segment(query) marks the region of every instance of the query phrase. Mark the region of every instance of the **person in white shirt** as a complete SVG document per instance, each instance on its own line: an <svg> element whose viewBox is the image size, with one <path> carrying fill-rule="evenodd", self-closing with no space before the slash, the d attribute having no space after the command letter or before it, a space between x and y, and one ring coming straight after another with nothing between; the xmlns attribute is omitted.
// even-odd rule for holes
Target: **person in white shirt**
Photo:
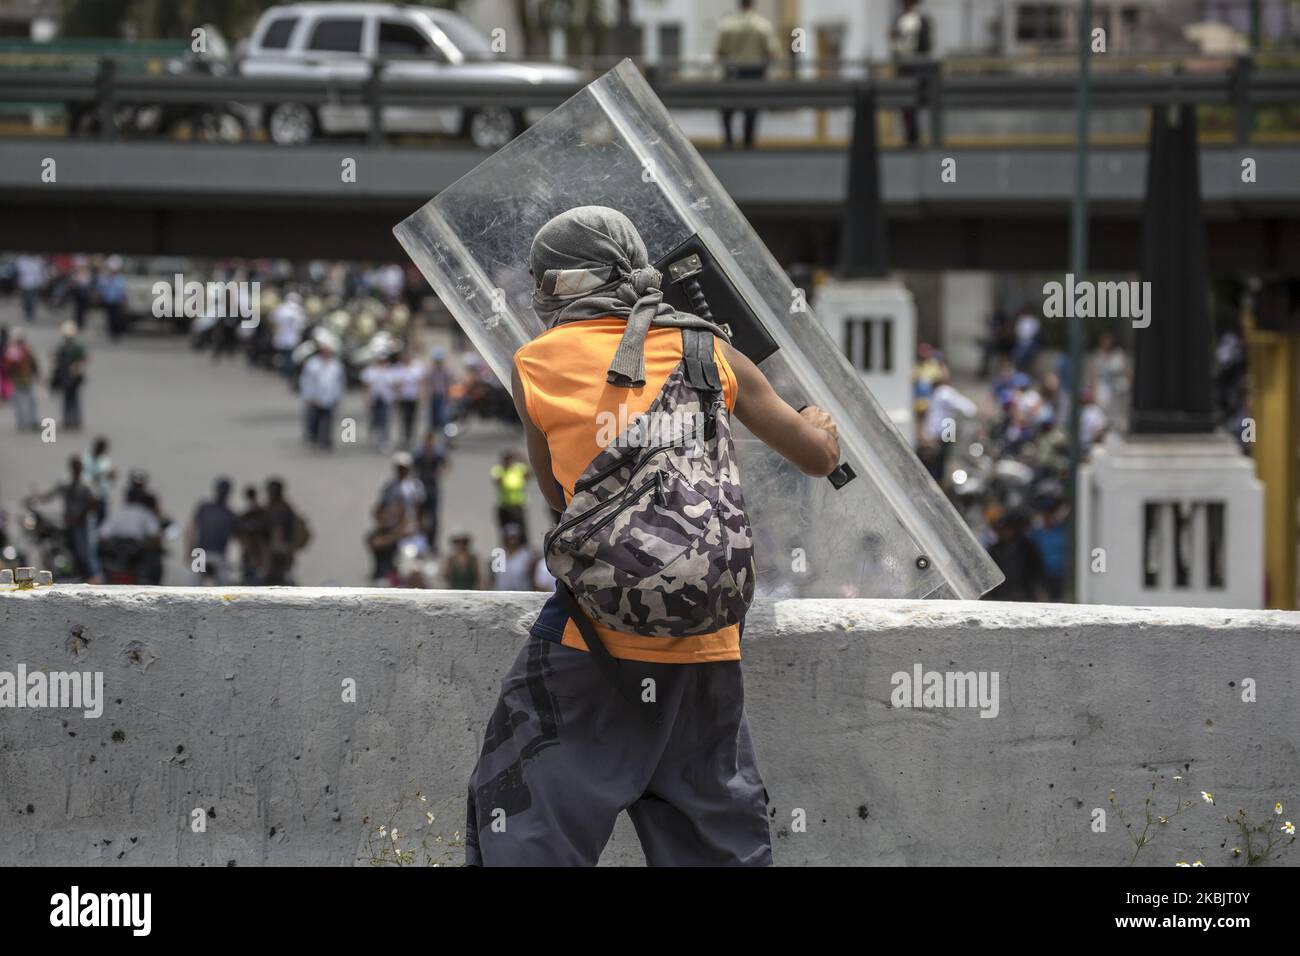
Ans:
<svg viewBox="0 0 1300 956"><path fill-rule="evenodd" d="M1018 370L1030 371L1029 366L1037 351L1038 345L1038 336L1041 329L1041 320L1033 312L1025 310L1017 318L1014 325L1015 344L1012 358Z"/></svg>
<svg viewBox="0 0 1300 956"><path fill-rule="evenodd" d="M155 510L138 486L133 485L128 491L124 502L114 508L99 526L94 537L102 548L108 561L131 574L133 580L143 584L160 584L162 579L162 525Z"/></svg>
<svg viewBox="0 0 1300 956"><path fill-rule="evenodd" d="M525 542L521 526L515 523L508 523L503 529L504 554L501 558L501 566L498 571L496 557L488 563L493 581L493 589L499 591L532 591L538 586L534 568L538 562L537 556Z"/></svg>
<svg viewBox="0 0 1300 956"><path fill-rule="evenodd" d="M369 415L369 439L372 446L381 449L388 444L390 411L395 395L396 376L394 372L396 355L391 354L375 359L361 372L361 379L367 388Z"/></svg>
<svg viewBox="0 0 1300 956"><path fill-rule="evenodd" d="M1094 397L1091 392L1085 391L1081 397L1080 419L1079 423L1081 452L1086 455L1093 445L1104 436L1108 428L1109 424L1105 411L1094 401Z"/></svg>
<svg viewBox="0 0 1300 956"><path fill-rule="evenodd" d="M1132 374L1127 355L1117 344L1114 333L1104 332L1100 337L1097 349L1090 358L1085 376L1085 387L1093 393L1096 403L1107 419L1120 431L1127 430Z"/></svg>
<svg viewBox="0 0 1300 956"><path fill-rule="evenodd" d="M946 367L941 373L928 399L925 415L921 427L921 455L935 481L942 482L945 472L948 453L955 439L958 415L968 418L976 416L977 410L976 404L948 383L948 373Z"/></svg>
<svg viewBox="0 0 1300 956"><path fill-rule="evenodd" d="M273 329L272 346L277 355L280 369L287 379L292 383L293 373L293 364L292 353L301 341L302 331L307 319L306 313L301 303L301 296L296 292L290 292L272 313L271 320Z"/></svg>
<svg viewBox="0 0 1300 956"><path fill-rule="evenodd" d="M332 426L334 409L343 398L346 387L346 373L342 362L335 354L336 343L329 337L323 336L319 339L317 352L304 363L300 381L300 389L305 408L306 441L323 449L330 449L332 445Z"/></svg>
<svg viewBox="0 0 1300 956"><path fill-rule="evenodd" d="M388 264L378 270L376 281L382 295L390 305L400 300L405 284L405 277L401 266L396 264Z"/></svg>
<svg viewBox="0 0 1300 956"><path fill-rule="evenodd" d="M426 374L424 365L408 352L397 367L395 388L402 431L402 447L409 449L413 447L416 416L419 404L421 386Z"/></svg>
<svg viewBox="0 0 1300 956"><path fill-rule="evenodd" d="M44 260L40 256L30 255L21 255L16 259L17 284L20 294L24 318L29 322L35 321L38 294L44 288L46 281L46 272Z"/></svg>

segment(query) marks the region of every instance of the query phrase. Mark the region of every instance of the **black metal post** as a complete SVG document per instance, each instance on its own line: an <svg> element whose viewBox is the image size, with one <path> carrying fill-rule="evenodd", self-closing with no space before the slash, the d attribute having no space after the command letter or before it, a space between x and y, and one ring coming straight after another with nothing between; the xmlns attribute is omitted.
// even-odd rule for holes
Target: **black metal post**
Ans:
<svg viewBox="0 0 1300 956"><path fill-rule="evenodd" d="M115 111L116 62L110 57L105 57L100 60L96 81L96 111L98 118L98 135L101 140L110 141L116 139Z"/></svg>
<svg viewBox="0 0 1300 956"><path fill-rule="evenodd" d="M1088 180L1087 176L1090 93L1091 0L1082 0L1079 10L1078 31L1078 80L1076 94L1076 127L1075 186L1071 217L1071 270L1077 281L1085 281L1088 267ZM1068 499L1071 503L1067 542L1067 580L1072 596L1077 594L1077 545L1079 532L1078 519L1080 496L1078 473L1081 457L1080 408L1082 389L1084 338L1083 319L1077 315L1069 319L1070 388Z"/></svg>
<svg viewBox="0 0 1300 956"><path fill-rule="evenodd" d="M383 62L379 58L370 62L370 73L365 84L364 95L369 111L369 122L367 142L374 147L383 143L383 122L382 109L383 103L381 89Z"/></svg>
<svg viewBox="0 0 1300 956"><path fill-rule="evenodd" d="M1234 111L1235 142L1239 145L1249 144L1254 123L1254 119L1250 91L1253 62L1251 56L1245 55L1237 58L1231 77L1232 91L1232 100Z"/></svg>

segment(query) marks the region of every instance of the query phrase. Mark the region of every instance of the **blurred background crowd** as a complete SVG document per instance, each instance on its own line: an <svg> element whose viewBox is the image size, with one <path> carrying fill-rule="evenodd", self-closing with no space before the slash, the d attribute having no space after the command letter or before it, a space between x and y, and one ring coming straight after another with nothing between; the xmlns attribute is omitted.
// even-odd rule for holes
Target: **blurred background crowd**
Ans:
<svg viewBox="0 0 1300 956"><path fill-rule="evenodd" d="M12 412L12 428L36 448L46 419L55 422L58 449L81 446L16 500L6 497L0 558L8 567L27 561L56 571L59 579L133 583L322 583L295 577L295 560L340 506L366 513L369 523L361 542L339 542L327 531L324 547L356 547L366 554L370 582L400 587L552 587L538 553L547 515L520 450L522 436L511 398L440 306L416 270L394 264L328 262L148 260L112 256L19 256L0 259L0 397ZM942 348L921 341L912 373L914 443L922 460L1008 576L998 595L1006 600L1059 600L1065 593L1069 371L1065 353L1030 302L1010 299L989 315L977 371L954 376ZM140 341L163 346L188 375L205 373L197 358L211 366L238 364L257 376L277 411L292 410L278 436L299 446L280 474L233 476L216 454L211 481L164 508L149 476L168 459L165 443L144 459L115 464L113 415L101 413L107 394L148 384L114 381L102 361ZM1111 430L1125 430L1133 366L1115 331L1097 333L1086 360L1081 416L1085 453ZM259 283L261 319L254 327L235 310L229 316L154 317L154 286L174 273ZM288 474L338 452L366 459L372 493L349 489L344 500L295 504ZM1245 351L1237 328L1219 333L1215 394L1222 426L1236 436L1248 411ZM468 436L474 449L480 533L477 540L462 525L466 502L445 494L442 482ZM204 551L203 569L194 571L193 549ZM32 333L40 330L50 345L37 349ZM22 448L9 436L6 457Z"/></svg>
<svg viewBox="0 0 1300 956"><path fill-rule="evenodd" d="M1021 109L1015 96L1064 76L1073 97L1078 5L1064 0L872 0L644 0L563 4L466 0L431 5L277 5L267 0L0 0L0 157L39 157L101 140L161 150L163 179L223 151L254 159L283 179L307 178L304 157L352 155L361 144L388 158L404 149L417 175L336 206L334 192L182 196L179 189L141 195L138 182L105 199L92 190L59 206L0 167L0 194L23 201L0 224L0 565L50 568L59 581L550 589L539 546L552 518L525 463L513 402L416 269L394 255L390 226L546 111L486 105L406 111L318 96L246 103L218 97L112 98L117 80L199 90L198 76L334 89L391 74L407 82L582 82L628 55L656 82L716 80L723 92L768 83L774 103L674 108L674 117L734 189L764 240L811 303L829 282L837 255L837 203L817 193L827 157L847 151L854 113L794 99L823 80L918 80L918 98L879 107L881 154L912 162L911 151L952 147L1008 167L1025 155L1070 158L1072 108ZM1043 315L1043 280L1062 277L1067 219L1054 181L1011 183L1003 207L892 198L890 278L904 287L915 313L895 324L854 313L830 329L1007 578L993 598L1038 601L1067 598L1071 381L1066 322ZM1300 98L1289 94L1300 64L1300 6L1290 0L1098 0L1091 13L1107 44L1094 69L1120 82L1186 83L1189 91L1266 89L1259 104L1197 99L1203 145L1275 151L1260 192L1294 189ZM1080 390L1080 460L1125 431L1135 382L1134 330L1116 320L1088 321ZM1219 428L1251 456L1251 348L1241 320L1246 267L1216 265L1208 283L1214 331L1214 401ZM1266 260L1275 273L1295 259L1294 214L1238 189L1235 153L1202 188L1234 191L1210 247ZM1150 117L1139 92L1126 105L1093 112L1091 136L1113 164L1146 148ZM937 115L936 80L1021 83L1003 100ZM1113 232L1132 253L1138 204L1130 196ZM1140 265L1129 253L1095 272L1129 279ZM887 399L883 379L901 379L906 395Z"/></svg>

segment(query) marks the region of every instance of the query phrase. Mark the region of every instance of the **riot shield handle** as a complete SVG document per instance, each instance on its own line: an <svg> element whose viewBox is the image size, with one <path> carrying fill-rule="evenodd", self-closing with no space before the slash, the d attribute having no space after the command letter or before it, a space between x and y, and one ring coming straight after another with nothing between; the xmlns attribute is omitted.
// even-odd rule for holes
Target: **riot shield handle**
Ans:
<svg viewBox="0 0 1300 956"><path fill-rule="evenodd" d="M839 490L852 480L857 477L849 462L845 461L840 463L834 470L826 476L836 490ZM803 404L796 410L801 413L805 408L809 407L808 404Z"/></svg>

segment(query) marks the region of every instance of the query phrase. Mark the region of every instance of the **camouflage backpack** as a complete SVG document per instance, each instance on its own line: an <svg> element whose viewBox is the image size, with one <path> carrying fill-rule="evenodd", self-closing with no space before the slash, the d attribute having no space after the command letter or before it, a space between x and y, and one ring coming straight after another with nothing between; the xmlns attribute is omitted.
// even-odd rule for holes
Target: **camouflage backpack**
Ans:
<svg viewBox="0 0 1300 956"><path fill-rule="evenodd" d="M713 334L704 330L683 327L683 357L646 413L635 420L586 467L558 524L545 537L546 566L594 623L620 632L662 637L679 637L707 633L741 621L752 600L755 574L751 530L745 511L727 411L713 354Z"/></svg>

